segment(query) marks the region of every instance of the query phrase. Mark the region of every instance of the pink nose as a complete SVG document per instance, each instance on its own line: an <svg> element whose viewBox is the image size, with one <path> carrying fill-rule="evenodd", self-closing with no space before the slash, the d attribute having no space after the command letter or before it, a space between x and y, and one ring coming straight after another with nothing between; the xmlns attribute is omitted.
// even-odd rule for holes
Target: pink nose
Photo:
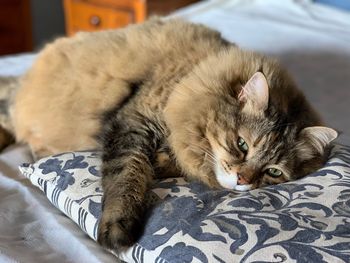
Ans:
<svg viewBox="0 0 350 263"><path fill-rule="evenodd" d="M238 174L238 179L237 183L240 185L242 185L249 184L249 183L243 176L239 175Z"/></svg>

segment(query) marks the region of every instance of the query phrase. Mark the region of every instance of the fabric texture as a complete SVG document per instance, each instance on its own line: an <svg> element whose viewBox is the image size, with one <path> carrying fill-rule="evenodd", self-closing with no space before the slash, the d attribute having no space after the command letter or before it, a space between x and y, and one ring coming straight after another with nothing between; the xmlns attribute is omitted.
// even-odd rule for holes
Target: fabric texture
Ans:
<svg viewBox="0 0 350 263"><path fill-rule="evenodd" d="M350 250L350 147L337 145L333 148L331 157L322 169L300 180L255 190L245 193L223 190L213 191L198 183L188 183L181 178L174 178L156 182L151 199L155 207L149 215L144 233L138 243L118 256L127 262L260 262L262 258L267 262L289 262L293 260L300 262L349 262ZM99 154L95 152L71 152L42 159L34 164L25 164L20 167L22 172L31 182L42 190L53 204L78 224L91 238L96 239L98 221L101 211L101 201L102 193L99 173L100 161Z"/></svg>

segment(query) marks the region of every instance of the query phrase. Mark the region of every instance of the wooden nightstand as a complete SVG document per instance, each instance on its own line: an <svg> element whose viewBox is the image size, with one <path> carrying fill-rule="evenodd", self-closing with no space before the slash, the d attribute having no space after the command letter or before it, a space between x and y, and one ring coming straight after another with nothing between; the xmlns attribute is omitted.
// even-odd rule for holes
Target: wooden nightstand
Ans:
<svg viewBox="0 0 350 263"><path fill-rule="evenodd" d="M23 52L32 50L31 20L30 11L30 5L29 0L0 0L0 55Z"/></svg>
<svg viewBox="0 0 350 263"><path fill-rule="evenodd" d="M66 25L66 30L68 35L72 35L79 31L93 31L123 27L131 23L138 23L143 21L150 15L165 15L179 8L198 1L199 0L64 0L64 4Z"/></svg>

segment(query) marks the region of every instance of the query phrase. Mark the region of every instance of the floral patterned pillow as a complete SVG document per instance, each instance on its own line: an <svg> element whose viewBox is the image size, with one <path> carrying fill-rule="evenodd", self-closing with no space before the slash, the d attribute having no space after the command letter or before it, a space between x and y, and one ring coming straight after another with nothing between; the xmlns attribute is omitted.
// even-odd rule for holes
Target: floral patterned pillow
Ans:
<svg viewBox="0 0 350 263"><path fill-rule="evenodd" d="M161 181L155 184L151 196L155 207L149 215L144 234L134 246L118 256L126 262L248 262L349 262L350 254L350 147L336 145L332 151L332 155L324 168L298 181L268 187L241 194L227 190L213 191L198 183L188 183L181 178L174 178ZM71 152L42 159L34 164L25 164L19 168L24 175L30 179L32 183L40 188L54 205L73 220L92 238L96 240L98 221L101 211L101 200L103 193L101 188L99 171L100 163L99 152Z"/></svg>

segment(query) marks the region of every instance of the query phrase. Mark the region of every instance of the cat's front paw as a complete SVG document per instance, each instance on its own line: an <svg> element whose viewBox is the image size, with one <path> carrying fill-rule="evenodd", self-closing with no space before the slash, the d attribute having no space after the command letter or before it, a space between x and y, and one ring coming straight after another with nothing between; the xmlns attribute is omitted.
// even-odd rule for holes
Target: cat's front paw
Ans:
<svg viewBox="0 0 350 263"><path fill-rule="evenodd" d="M98 238L97 240L99 244L106 248L114 251L118 251L126 247L129 247L135 243L142 233L142 225L140 221L138 216L135 216L135 212L128 214L128 210L117 209L105 209L102 214L99 224L98 233Z"/></svg>

